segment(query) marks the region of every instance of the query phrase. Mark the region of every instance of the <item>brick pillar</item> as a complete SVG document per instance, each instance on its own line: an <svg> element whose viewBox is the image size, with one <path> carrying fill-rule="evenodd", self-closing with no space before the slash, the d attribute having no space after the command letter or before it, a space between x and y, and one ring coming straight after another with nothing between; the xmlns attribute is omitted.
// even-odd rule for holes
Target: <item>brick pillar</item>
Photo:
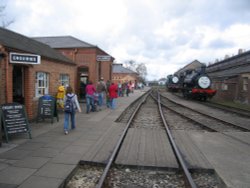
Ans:
<svg viewBox="0 0 250 188"><path fill-rule="evenodd" d="M35 78L32 78L32 74L31 73L30 68L25 66L24 69L24 87L24 102L26 109L27 115L29 119L33 119L35 114L34 110L32 106L33 99L32 90L35 90L35 86L34 81L35 83Z"/></svg>

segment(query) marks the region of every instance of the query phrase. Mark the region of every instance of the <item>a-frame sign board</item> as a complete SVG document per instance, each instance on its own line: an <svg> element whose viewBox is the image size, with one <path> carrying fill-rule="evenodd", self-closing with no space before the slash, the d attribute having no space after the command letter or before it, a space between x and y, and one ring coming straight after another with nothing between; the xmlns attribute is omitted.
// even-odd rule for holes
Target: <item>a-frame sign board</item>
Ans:
<svg viewBox="0 0 250 188"><path fill-rule="evenodd" d="M4 132L6 138L6 142L8 142L10 133L11 134L26 133L30 134L29 135L30 140L31 138L31 132L28 121L26 111L24 105L22 105L18 103L7 103L9 104L5 104L1 105L0 110L1 111L0 113L2 117Z"/></svg>

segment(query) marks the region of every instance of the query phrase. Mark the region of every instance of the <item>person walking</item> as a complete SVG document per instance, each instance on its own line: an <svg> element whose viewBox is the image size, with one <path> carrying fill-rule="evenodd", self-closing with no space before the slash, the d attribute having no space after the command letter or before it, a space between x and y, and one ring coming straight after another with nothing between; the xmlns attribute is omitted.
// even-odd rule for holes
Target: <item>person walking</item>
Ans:
<svg viewBox="0 0 250 188"><path fill-rule="evenodd" d="M101 108L103 105L104 92L106 91L106 87L104 82L102 77L101 80L98 82L96 90L97 90L98 96L98 102L99 110L101 110Z"/></svg>
<svg viewBox="0 0 250 188"><path fill-rule="evenodd" d="M95 87L92 82L93 81L89 81L86 87L86 100L87 108L86 113L88 113L91 111L89 110L94 111L94 94L96 91Z"/></svg>
<svg viewBox="0 0 250 188"><path fill-rule="evenodd" d="M67 135L69 130L68 128L69 124L69 117L71 120L71 129L75 129L75 118L76 108L80 113L81 111L81 109L78 100L77 96L74 92L73 94L73 90L71 86L68 86L66 90L66 94L64 98L64 131L65 135Z"/></svg>
<svg viewBox="0 0 250 188"><path fill-rule="evenodd" d="M111 82L109 79L106 83L106 104L107 108L108 108L112 107L110 105L110 99L109 88L111 84Z"/></svg>
<svg viewBox="0 0 250 188"><path fill-rule="evenodd" d="M115 109L116 105L116 98L118 97L117 92L118 92L118 88L117 84L115 84L112 82L109 88L109 92L110 102L109 100L110 104L110 108L113 109Z"/></svg>

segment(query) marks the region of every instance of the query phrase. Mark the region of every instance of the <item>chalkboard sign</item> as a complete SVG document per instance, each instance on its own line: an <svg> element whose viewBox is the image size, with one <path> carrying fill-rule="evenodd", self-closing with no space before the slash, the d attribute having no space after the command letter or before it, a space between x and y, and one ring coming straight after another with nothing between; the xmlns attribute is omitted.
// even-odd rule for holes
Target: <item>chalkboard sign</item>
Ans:
<svg viewBox="0 0 250 188"><path fill-rule="evenodd" d="M24 106L20 104L16 103L8 103L10 104L5 104L0 107L2 119L5 135L7 143L8 141L8 135L10 134L23 133L27 132L29 134L29 138L31 138L31 131L29 127L29 122L28 124L27 115Z"/></svg>
<svg viewBox="0 0 250 188"><path fill-rule="evenodd" d="M55 116L57 119L58 122L59 120L59 119L57 111L56 102L55 98L49 95L46 95L39 98L38 108L37 123L41 118L43 121L47 118L49 118L51 119L51 123L53 123L53 120Z"/></svg>

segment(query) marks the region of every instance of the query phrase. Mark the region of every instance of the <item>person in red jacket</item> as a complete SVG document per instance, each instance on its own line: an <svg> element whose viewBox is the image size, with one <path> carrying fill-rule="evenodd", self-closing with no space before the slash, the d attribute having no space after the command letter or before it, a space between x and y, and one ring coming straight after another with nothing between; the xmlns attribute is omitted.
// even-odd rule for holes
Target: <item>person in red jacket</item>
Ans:
<svg viewBox="0 0 250 188"><path fill-rule="evenodd" d="M118 93L118 88L117 84L115 84L112 82L110 86L108 92L109 90L109 99L111 100L109 100L111 109L115 109L116 103L116 99L118 96L117 91Z"/></svg>
<svg viewBox="0 0 250 188"><path fill-rule="evenodd" d="M86 87L86 102L87 106L86 113L88 113L91 111L89 110L94 111L94 94L96 91L96 89L92 82L93 81L89 81ZM91 106L91 110L90 108Z"/></svg>

